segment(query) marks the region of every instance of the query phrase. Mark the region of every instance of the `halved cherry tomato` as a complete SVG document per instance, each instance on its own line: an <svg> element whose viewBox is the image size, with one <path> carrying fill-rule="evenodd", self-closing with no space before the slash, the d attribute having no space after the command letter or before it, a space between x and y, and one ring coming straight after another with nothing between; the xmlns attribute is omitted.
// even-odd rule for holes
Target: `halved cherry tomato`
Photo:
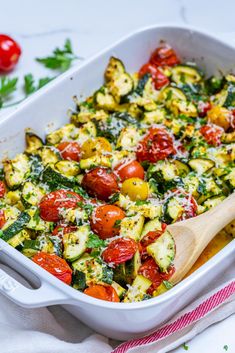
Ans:
<svg viewBox="0 0 235 353"><path fill-rule="evenodd" d="M13 69L17 63L21 54L21 49L17 42L10 37L6 35L2 34L0 34L0 71L7 72Z"/></svg>
<svg viewBox="0 0 235 353"><path fill-rule="evenodd" d="M0 181L0 198L3 198L6 192L6 187L3 181Z"/></svg>
<svg viewBox="0 0 235 353"><path fill-rule="evenodd" d="M74 192L68 190L60 189L62 190L57 190L50 193L44 196L41 201L39 205L40 212L40 216L43 220L51 222L55 222L59 221L62 217L61 216L61 212L63 209L76 208L77 204L83 200L83 198L78 194Z"/></svg>
<svg viewBox="0 0 235 353"><path fill-rule="evenodd" d="M64 224L60 224L56 226L52 232L53 237L54 236L57 236L62 238L64 234L67 234L73 232L77 230L77 227L75 226L69 226Z"/></svg>
<svg viewBox="0 0 235 353"><path fill-rule="evenodd" d="M56 147L58 148L63 159L68 160L79 161L81 157L81 150L80 145L76 142L62 142Z"/></svg>
<svg viewBox="0 0 235 353"><path fill-rule="evenodd" d="M102 258L103 258L105 262L110 263L117 265L127 261L128 260L130 260L138 249L138 245L133 239L129 238L122 238L114 240L113 240L103 252L102 254Z"/></svg>
<svg viewBox="0 0 235 353"><path fill-rule="evenodd" d="M125 181L126 179L133 178L137 178L144 179L144 169L138 161L134 160L135 161L128 162L124 162L115 167L115 173L120 177L121 181Z"/></svg>
<svg viewBox="0 0 235 353"><path fill-rule="evenodd" d="M171 46L165 43L164 43L153 52L150 58L150 62L155 65L158 66L173 66L180 63L180 61L176 53L172 48Z"/></svg>
<svg viewBox="0 0 235 353"><path fill-rule="evenodd" d="M91 222L91 227L94 232L98 234L101 239L105 239L118 235L120 230L120 224L121 220L125 217L125 213L122 210L122 209L114 205L102 205L98 207L97 207L93 213L92 215Z"/></svg>
<svg viewBox="0 0 235 353"><path fill-rule="evenodd" d="M224 130L220 127L214 124L209 124L211 125L205 125L200 128L200 132L203 136L209 145L215 146L219 146L221 143L221 138L223 134Z"/></svg>
<svg viewBox="0 0 235 353"><path fill-rule="evenodd" d="M197 210L198 206L196 201L192 195L190 194L189 194L183 190L177 189L171 191L175 193L174 194L175 196L179 196L177 199L180 204L183 208L184 210L182 214L177 220L177 221L181 221L190 218L195 217L197 214Z"/></svg>
<svg viewBox="0 0 235 353"><path fill-rule="evenodd" d="M119 302L120 300L115 289L110 285L101 285L95 284L97 285L92 285L85 289L84 292L86 294L92 297L103 300L114 302Z"/></svg>
<svg viewBox="0 0 235 353"><path fill-rule="evenodd" d="M0 229L5 225L6 221L5 214L3 209L0 209Z"/></svg>
<svg viewBox="0 0 235 353"><path fill-rule="evenodd" d="M163 160L169 156L175 154L175 150L172 138L166 130L162 128L150 128L148 134L144 138L138 145L136 154L138 161L148 161L154 163L159 160Z"/></svg>
<svg viewBox="0 0 235 353"><path fill-rule="evenodd" d="M69 285L71 284L72 278L72 270L65 260L61 258L55 254L50 254L43 252L39 252L33 256L32 260L44 269L65 283Z"/></svg>
<svg viewBox="0 0 235 353"><path fill-rule="evenodd" d="M82 180L81 184L91 196L94 196L101 200L106 200L106 202L111 195L119 190L117 180L117 178L114 173L113 173L108 169L100 167L99 167L92 170L85 174Z"/></svg>
<svg viewBox="0 0 235 353"><path fill-rule="evenodd" d="M168 84L170 82L168 78L161 70L151 63L146 63L146 64L142 66L139 72L139 76L140 78L146 74L148 73L150 74L152 78L154 83L155 89L159 90L160 89L164 86Z"/></svg>
<svg viewBox="0 0 235 353"><path fill-rule="evenodd" d="M199 102L197 107L198 111L200 117L204 117L208 114L207 113L212 107L210 102L206 102L200 101L202 102Z"/></svg>
<svg viewBox="0 0 235 353"><path fill-rule="evenodd" d="M148 254L146 250L146 247L155 241L158 237L162 235L165 230L167 226L167 224L166 223L162 223L161 227L163 228L161 230L151 231L149 232L142 238L140 243L141 247L140 253L142 259L146 259L148 256Z"/></svg>

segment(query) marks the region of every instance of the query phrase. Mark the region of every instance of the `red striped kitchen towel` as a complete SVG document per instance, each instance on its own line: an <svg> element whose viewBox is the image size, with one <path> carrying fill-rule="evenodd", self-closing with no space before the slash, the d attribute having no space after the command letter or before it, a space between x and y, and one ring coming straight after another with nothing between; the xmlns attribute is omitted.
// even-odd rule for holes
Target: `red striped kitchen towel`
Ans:
<svg viewBox="0 0 235 353"><path fill-rule="evenodd" d="M128 352L135 353L145 352L164 353L176 347L190 339L210 325L221 320L235 312L235 280L228 282L221 287L207 294L179 313L168 323L151 334L142 338L130 340L130 341L123 343L114 349L111 353L124 353ZM207 318L206 321L202 319Z"/></svg>

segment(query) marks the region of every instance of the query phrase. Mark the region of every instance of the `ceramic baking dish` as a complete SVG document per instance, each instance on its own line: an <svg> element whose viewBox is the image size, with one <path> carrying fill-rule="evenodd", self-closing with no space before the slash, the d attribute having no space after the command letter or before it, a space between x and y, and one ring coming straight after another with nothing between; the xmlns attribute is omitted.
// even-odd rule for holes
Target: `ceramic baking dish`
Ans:
<svg viewBox="0 0 235 353"><path fill-rule="evenodd" d="M160 40L164 40L171 44L181 57L187 60L193 60L209 74L214 74L219 70L225 72L233 69L235 62L235 49L212 36L190 28L174 26L153 26L133 33L84 63L80 67L72 69L49 84L19 106L15 111L0 122L0 157L7 155L12 156L24 149L24 128L32 127L41 137L47 132L57 128L68 121L66 113L69 107L73 107L72 96L76 94L80 98L88 96L103 83L103 73L109 58L112 54L123 60L129 72L134 72L148 59L151 52L156 48ZM234 262L235 254L235 241L233 241L193 274L166 293L158 297L138 303L113 303L99 300L85 295L66 285L48 273L5 242L0 239L0 261L18 271L33 285L34 289L26 288L0 269L0 292L18 304L30 308L58 304L62 305L75 316L98 332L110 337L124 340L146 334L167 320L192 300L206 287L208 282L212 280Z"/></svg>

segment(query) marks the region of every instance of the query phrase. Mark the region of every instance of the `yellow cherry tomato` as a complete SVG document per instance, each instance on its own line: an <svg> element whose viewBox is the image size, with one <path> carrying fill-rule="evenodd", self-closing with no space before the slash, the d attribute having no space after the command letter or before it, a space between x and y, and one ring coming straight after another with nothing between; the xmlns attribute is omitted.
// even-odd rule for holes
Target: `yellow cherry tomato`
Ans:
<svg viewBox="0 0 235 353"><path fill-rule="evenodd" d="M129 178L124 181L121 188L121 193L128 196L132 201L141 200L145 200L148 198L149 190L148 183L139 178Z"/></svg>
<svg viewBox="0 0 235 353"><path fill-rule="evenodd" d="M217 125L221 127L226 131L230 127L231 117L231 112L227 109L223 107L217 106L215 106L207 112L207 117L209 121L210 122Z"/></svg>
<svg viewBox="0 0 235 353"><path fill-rule="evenodd" d="M104 154L112 151L112 147L108 140L107 139L102 137L97 137L99 138L89 139L84 142L81 148L82 156L83 159L89 158L95 155L100 154Z"/></svg>

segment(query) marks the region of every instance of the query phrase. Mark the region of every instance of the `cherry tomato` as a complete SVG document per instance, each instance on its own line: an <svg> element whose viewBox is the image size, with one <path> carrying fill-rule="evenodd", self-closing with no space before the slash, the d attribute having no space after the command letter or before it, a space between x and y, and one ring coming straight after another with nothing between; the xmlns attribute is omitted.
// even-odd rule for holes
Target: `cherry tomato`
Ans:
<svg viewBox="0 0 235 353"><path fill-rule="evenodd" d="M130 162L125 162L120 164L116 167L115 168L115 172L119 177L122 180L120 181L125 181L126 179L133 178L137 178L144 179L144 169L138 161L135 160Z"/></svg>
<svg viewBox="0 0 235 353"><path fill-rule="evenodd" d="M159 90L160 89L164 86L168 84L170 82L168 78L161 70L151 63L144 64L141 68L139 72L139 76L140 78L146 74L147 73L149 73L150 74L152 78L154 83L155 89Z"/></svg>
<svg viewBox="0 0 235 353"><path fill-rule="evenodd" d="M144 247L146 247L152 243L159 237L163 234L163 231L161 230L157 230L155 231L151 231L146 234L141 240L141 245Z"/></svg>
<svg viewBox="0 0 235 353"><path fill-rule="evenodd" d="M162 128L149 128L149 132L139 144L137 148L136 156L139 161L148 161L154 163L159 160L163 160L176 152L174 147L172 138L166 130Z"/></svg>
<svg viewBox="0 0 235 353"><path fill-rule="evenodd" d="M90 171L86 174L84 176L81 184L83 188L85 188L88 193L92 196L96 197L101 200L106 200L106 202L111 195L119 190L118 186L117 179L114 173L107 169L105 168L99 167Z"/></svg>
<svg viewBox="0 0 235 353"><path fill-rule="evenodd" d="M0 34L0 71L6 72L10 71L14 68L18 61L21 54L21 49L17 42L15 41L10 37L6 35L2 34Z"/></svg>
<svg viewBox="0 0 235 353"><path fill-rule="evenodd" d="M125 213L118 207L114 205L103 205L96 208L92 215L91 222L91 227L94 232L98 234L101 239L105 239L118 235L120 230L120 224L121 220L125 217Z"/></svg>
<svg viewBox="0 0 235 353"><path fill-rule="evenodd" d="M224 130L220 127L216 125L212 124L208 125L205 125L200 128L200 132L203 136L209 145L215 146L219 146L221 143L221 138L223 134Z"/></svg>
<svg viewBox="0 0 235 353"><path fill-rule="evenodd" d="M114 302L119 302L120 300L115 289L110 285L103 285L95 284L97 285L92 285L84 290L84 292L85 294L98 299Z"/></svg>
<svg viewBox="0 0 235 353"><path fill-rule="evenodd" d="M177 55L170 45L164 43L153 52L150 58L150 63L151 63L157 66L173 66L180 63L180 61Z"/></svg>
<svg viewBox="0 0 235 353"><path fill-rule="evenodd" d="M181 221L190 218L195 217L197 214L197 203L193 196L192 195L187 193L183 190L179 190L175 189L177 190L171 190L173 191L175 196L179 196L177 199L178 203L179 202L183 209L183 211L182 213L177 220L177 221Z"/></svg>
<svg viewBox="0 0 235 353"><path fill-rule="evenodd" d="M0 229L3 228L4 224L5 226L6 221L5 214L3 209L0 209Z"/></svg>
<svg viewBox="0 0 235 353"><path fill-rule="evenodd" d="M6 192L6 187L3 181L0 181L0 198L3 198Z"/></svg>
<svg viewBox="0 0 235 353"><path fill-rule="evenodd" d="M72 278L72 270L69 266L65 260L54 254L50 254L43 252L39 252L33 256L32 260L44 269L65 283L69 285L71 284Z"/></svg>
<svg viewBox="0 0 235 353"><path fill-rule="evenodd" d="M62 142L56 147L58 148L63 159L68 160L79 161L81 156L81 152L80 145L76 142Z"/></svg>
<svg viewBox="0 0 235 353"><path fill-rule="evenodd" d="M149 194L149 190L148 183L139 178L129 178L131 179L126 179L123 183L121 189L121 193L128 196L132 201L143 200L143 201L147 199Z"/></svg>
<svg viewBox="0 0 235 353"><path fill-rule="evenodd" d="M212 107L210 102L201 102L203 101L199 102L197 107L198 111L200 117L204 117L208 114L207 113Z"/></svg>
<svg viewBox="0 0 235 353"><path fill-rule="evenodd" d="M62 190L57 190L50 193L44 196L41 201L39 205L40 212L40 216L43 220L51 222L55 222L59 221L62 217L61 216L61 210L66 209L72 208L76 208L77 204L83 200L83 198L78 194L74 192L68 190L60 189Z"/></svg>
<svg viewBox="0 0 235 353"><path fill-rule="evenodd" d="M133 239L129 238L121 238L119 239L113 240L103 252L102 254L102 258L103 258L105 262L110 263L117 265L127 261L131 259L134 255L138 249L138 245Z"/></svg>
<svg viewBox="0 0 235 353"><path fill-rule="evenodd" d="M54 236L57 236L62 238L64 234L67 234L73 232L77 230L77 227L75 226L70 226L62 224L60 224L56 226L52 232L53 237Z"/></svg>
<svg viewBox="0 0 235 353"><path fill-rule="evenodd" d="M140 267L138 273L149 279L152 283L152 284L148 291L149 294L152 294L155 289L162 283L163 279L161 276L161 274L158 266L153 258L148 258Z"/></svg>

